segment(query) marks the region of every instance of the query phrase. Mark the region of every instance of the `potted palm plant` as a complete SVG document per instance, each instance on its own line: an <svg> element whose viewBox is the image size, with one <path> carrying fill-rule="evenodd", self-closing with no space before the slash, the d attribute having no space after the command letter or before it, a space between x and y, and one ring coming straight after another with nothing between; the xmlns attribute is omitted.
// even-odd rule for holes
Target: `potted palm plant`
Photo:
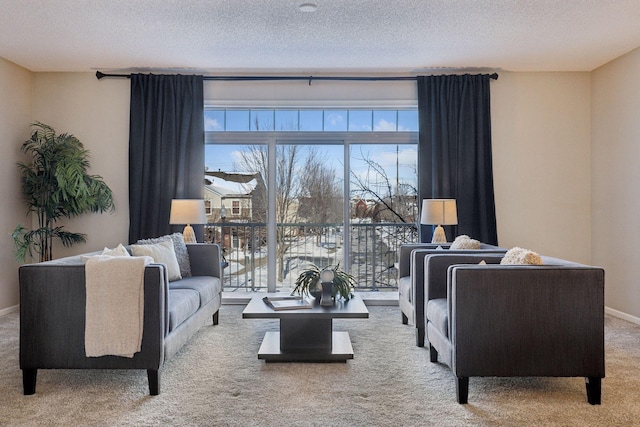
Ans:
<svg viewBox="0 0 640 427"><path fill-rule="evenodd" d="M322 291L320 276L321 277L322 270L313 263L310 267L301 272L296 280L294 289L291 294L306 295L311 295L317 298L321 295ZM356 283L354 276L340 269L338 264L334 267L329 269L333 271L332 298L340 297L347 301L353 297L353 292Z"/></svg>
<svg viewBox="0 0 640 427"><path fill-rule="evenodd" d="M16 248L15 256L18 261L24 261L27 256L33 257L35 251L41 262L52 259L53 238L60 239L63 245L67 246L86 241L86 235L67 231L55 222L63 218L71 218L84 213L114 211L113 195L111 190L100 176L87 174L87 170L90 166L89 153L75 136L66 133L57 135L51 126L37 122L32 124L33 132L30 139L23 143L21 150L30 156L30 161L17 163L22 174L21 181L23 194L27 205L27 214L33 214L37 219L37 228L28 231L21 223L13 230L12 235Z"/></svg>

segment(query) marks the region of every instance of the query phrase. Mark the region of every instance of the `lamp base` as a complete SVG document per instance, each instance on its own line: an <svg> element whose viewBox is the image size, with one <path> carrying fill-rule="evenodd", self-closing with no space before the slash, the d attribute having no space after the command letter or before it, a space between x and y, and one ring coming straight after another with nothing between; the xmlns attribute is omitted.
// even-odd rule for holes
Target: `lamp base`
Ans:
<svg viewBox="0 0 640 427"><path fill-rule="evenodd" d="M435 243L439 244L443 243L447 243L446 235L443 227L439 225L438 225L434 231L431 243Z"/></svg>
<svg viewBox="0 0 640 427"><path fill-rule="evenodd" d="M194 230L188 223L183 230L183 235L185 243L197 243L197 242Z"/></svg>

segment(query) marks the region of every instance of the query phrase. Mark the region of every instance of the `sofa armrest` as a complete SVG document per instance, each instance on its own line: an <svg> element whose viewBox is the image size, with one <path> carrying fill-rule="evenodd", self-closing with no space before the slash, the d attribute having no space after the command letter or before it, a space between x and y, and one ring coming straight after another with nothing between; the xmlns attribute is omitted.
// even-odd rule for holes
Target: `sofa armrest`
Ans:
<svg viewBox="0 0 640 427"><path fill-rule="evenodd" d="M425 304L432 299L446 298L447 294L447 276L449 267L453 265L462 264L477 265L484 260L488 264L499 264L503 256L503 253L478 253L474 250L467 250L465 251L450 251L445 254L430 254L423 259L424 268L424 294Z"/></svg>
<svg viewBox="0 0 640 427"><path fill-rule="evenodd" d="M194 276L211 276L219 278L222 278L221 271L222 268L221 263L222 260L220 246L216 244L196 243L194 244L187 244L192 274Z"/></svg>
<svg viewBox="0 0 640 427"><path fill-rule="evenodd" d="M23 265L19 270L20 302L20 368L25 369L50 368L102 368L157 369L162 365L164 358L164 339L167 329L168 316L167 299L168 292L166 268L159 264L152 264L145 267L144 280L144 315L142 349L131 358L112 356L94 357L90 358L86 357L84 344L86 296L84 264L66 265L54 265L46 263Z"/></svg>
<svg viewBox="0 0 640 427"><path fill-rule="evenodd" d="M453 373L458 377L483 376L564 376L604 377L604 270L595 267L470 265L458 265L450 267L451 276L448 285L449 315L449 334L452 346Z"/></svg>
<svg viewBox="0 0 640 427"><path fill-rule="evenodd" d="M399 246L398 253L398 271L399 277L405 277L410 275L411 259L411 252L416 249L429 249L434 250L441 245L429 243L412 243L410 244L403 244ZM441 247L446 248L451 244L446 244Z"/></svg>

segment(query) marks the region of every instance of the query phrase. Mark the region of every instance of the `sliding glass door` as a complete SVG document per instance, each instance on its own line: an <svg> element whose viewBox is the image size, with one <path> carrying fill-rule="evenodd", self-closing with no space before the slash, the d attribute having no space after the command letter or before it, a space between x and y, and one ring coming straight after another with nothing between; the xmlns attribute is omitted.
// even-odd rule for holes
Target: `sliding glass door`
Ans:
<svg viewBox="0 0 640 427"><path fill-rule="evenodd" d="M364 110L254 110L231 109L208 111L207 124L205 194L208 216L206 240L221 244L225 252L224 291L290 291L300 271L313 264L321 268L338 264L356 277L359 290L396 290L395 255L400 244L416 240L417 134L412 112Z"/></svg>

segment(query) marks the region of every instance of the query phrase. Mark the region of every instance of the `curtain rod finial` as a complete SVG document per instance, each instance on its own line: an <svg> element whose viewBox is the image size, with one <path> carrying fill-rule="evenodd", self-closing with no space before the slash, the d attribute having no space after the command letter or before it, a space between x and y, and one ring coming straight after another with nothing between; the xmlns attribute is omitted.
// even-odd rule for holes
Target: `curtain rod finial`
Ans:
<svg viewBox="0 0 640 427"><path fill-rule="evenodd" d="M100 71L97 71L96 74L96 78L99 80L103 78L104 76L105 78L105 74Z"/></svg>

